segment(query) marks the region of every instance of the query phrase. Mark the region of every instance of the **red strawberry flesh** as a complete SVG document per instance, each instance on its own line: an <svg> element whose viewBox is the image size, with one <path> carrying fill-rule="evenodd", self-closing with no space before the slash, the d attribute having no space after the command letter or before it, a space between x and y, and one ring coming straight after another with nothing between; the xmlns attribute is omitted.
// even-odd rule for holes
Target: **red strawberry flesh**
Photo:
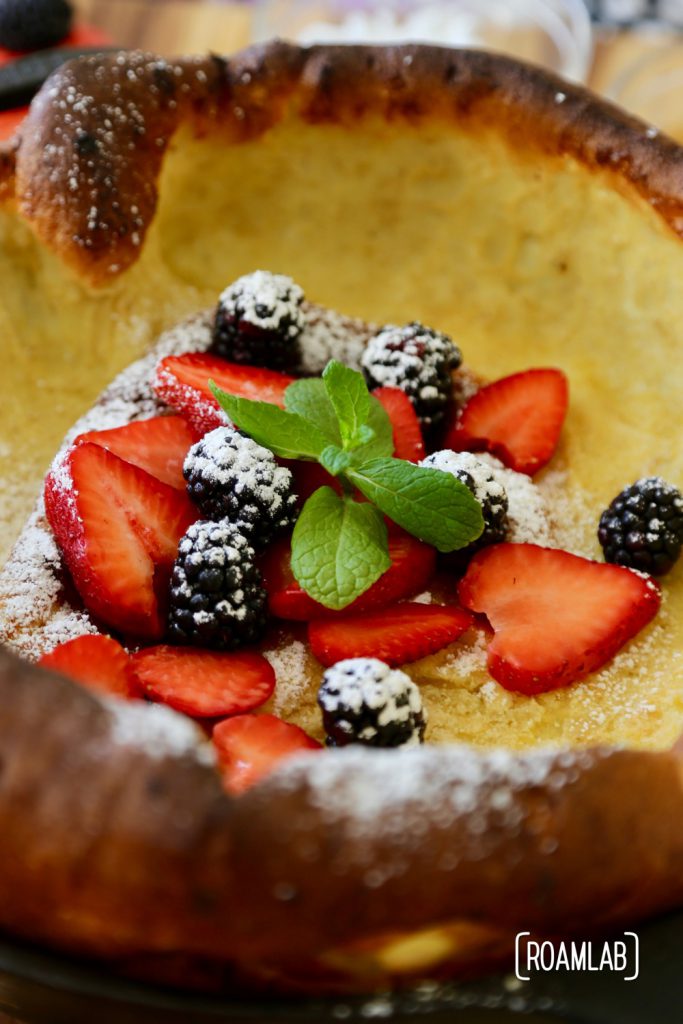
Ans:
<svg viewBox="0 0 683 1024"><path fill-rule="evenodd" d="M425 457L425 445L419 420L412 404L406 393L399 388L389 387L379 387L372 392L373 396L379 400L387 413L392 424L394 441L394 453L395 457L409 461L417 462Z"/></svg>
<svg viewBox="0 0 683 1024"><path fill-rule="evenodd" d="M104 635L84 635L65 642L41 657L38 663L41 667L58 672L94 691L124 698L136 697L138 692L131 673L129 655L117 641Z"/></svg>
<svg viewBox="0 0 683 1024"><path fill-rule="evenodd" d="M391 527L389 534L389 555L393 564L368 590L342 611L333 611L320 604L304 592L292 574L290 563L290 543L288 539L273 544L266 554L261 565L271 614L282 619L297 621L308 621L316 618L345 615L385 607L418 592L425 587L435 570L436 554L433 548L395 527Z"/></svg>
<svg viewBox="0 0 683 1024"><path fill-rule="evenodd" d="M660 604L660 590L653 581L620 566L595 562L563 551L526 544L501 544L486 549L475 556L459 586L460 601L470 610L486 615L495 633L488 649L488 668L491 676L508 689L531 695L569 685L602 667L655 616Z"/></svg>
<svg viewBox="0 0 683 1024"><path fill-rule="evenodd" d="M186 485L183 475L183 464L189 449L196 439L188 423L181 416L161 416L138 421L113 429L88 432L77 437L73 444L93 443L105 448L124 460L143 469L157 479L179 490L185 490Z"/></svg>
<svg viewBox="0 0 683 1024"><path fill-rule="evenodd" d="M499 380L482 388L468 401L445 438L444 447L459 451L489 451L500 459L511 469L531 475L541 469L551 458L558 444L568 405L568 383L565 374L560 370L550 368L528 370Z"/></svg>
<svg viewBox="0 0 683 1024"><path fill-rule="evenodd" d="M349 615L338 618L311 622L308 631L309 641L313 654L323 665L328 666L346 658L375 657L392 666L399 666L434 653L453 642L472 625L473 618L470 613L455 605L442 606L413 603L404 603L369 614Z"/></svg>
<svg viewBox="0 0 683 1024"><path fill-rule="evenodd" d="M273 770L286 759L297 753L321 749L321 745L298 727L269 714L256 715L240 715L218 723L213 732L213 739L222 771L225 788L233 794L241 793Z"/></svg>
<svg viewBox="0 0 683 1024"><path fill-rule="evenodd" d="M157 597L167 583L180 539L197 516L197 511L186 496L98 445L85 443L69 450L47 476L45 487L46 514L76 587L89 611L109 626L125 634L152 640L164 633L163 612Z"/></svg>
<svg viewBox="0 0 683 1024"><path fill-rule="evenodd" d="M272 694L275 686L275 674L269 662L260 654L250 651L222 653L192 648L163 645L144 649L132 656L133 674L142 692L146 695L192 717L215 718L251 710L266 702Z"/></svg>
<svg viewBox="0 0 683 1024"><path fill-rule="evenodd" d="M204 433L228 422L227 417L220 408L209 387L211 379L221 389L236 396L283 406L285 390L296 378L265 368L233 363L207 353L191 353L186 355L166 357L158 365L154 387L156 392L162 400L185 416L198 433Z"/></svg>

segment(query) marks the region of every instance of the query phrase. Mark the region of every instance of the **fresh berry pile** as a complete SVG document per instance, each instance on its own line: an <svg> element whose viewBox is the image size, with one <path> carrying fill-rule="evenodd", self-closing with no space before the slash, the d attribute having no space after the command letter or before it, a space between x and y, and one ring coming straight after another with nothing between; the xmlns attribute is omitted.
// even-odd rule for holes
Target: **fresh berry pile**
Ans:
<svg viewBox="0 0 683 1024"><path fill-rule="evenodd" d="M485 385L458 406L454 377L463 357L452 339L418 323L385 327L369 340L359 373L332 360L320 378L297 377L308 311L302 290L289 278L257 271L226 288L216 308L212 351L167 356L158 365L153 388L169 414L80 435L54 464L44 484L46 513L72 581L100 634L73 639L42 658L42 664L100 692L128 699L158 700L210 727L226 790L239 794L292 754L320 751L321 743L266 710L278 680L259 648L271 629L307 638L309 650L325 670L317 697L327 746L407 747L424 741L428 720L418 685L404 669L485 627L490 675L504 688L532 696L575 683L603 666L654 617L661 591L651 577L670 571L683 546L683 496L657 476L641 479L617 496L599 520L605 563L512 537L520 484L547 465L559 445L569 400L566 376L555 368L533 368ZM436 603L428 591L435 576L448 581L451 603Z"/></svg>

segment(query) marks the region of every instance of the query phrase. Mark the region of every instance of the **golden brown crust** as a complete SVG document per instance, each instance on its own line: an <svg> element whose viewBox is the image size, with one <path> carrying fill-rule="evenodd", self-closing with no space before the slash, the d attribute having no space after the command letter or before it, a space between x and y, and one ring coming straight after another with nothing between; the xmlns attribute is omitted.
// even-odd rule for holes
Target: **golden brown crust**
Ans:
<svg viewBox="0 0 683 1024"><path fill-rule="evenodd" d="M442 119L476 132L491 126L514 139L514 144L550 155L569 156L591 168L609 171L627 188L633 188L653 206L672 229L683 235L683 153L674 142L653 133L641 122L585 91L534 67L490 53L411 45L396 47L298 47L278 42L248 50L227 61L217 57L181 59L172 63L141 53L83 58L64 65L51 78L35 100L23 128L16 158L16 196L21 210L43 240L92 283L107 283L135 262L156 209L158 181L165 153L175 132L184 123L199 135L218 133L233 143L261 134L293 109L303 120L349 124L369 115L415 122Z"/></svg>
<svg viewBox="0 0 683 1024"><path fill-rule="evenodd" d="M0 779L0 925L17 933L115 961L172 954L219 964L243 978L323 968L328 951L371 937L457 920L484 926L503 948L521 927L550 936L633 919L683 899L683 778L679 755L610 751L474 755L464 748L425 748L410 755L340 751L303 757L235 801L221 793L218 777L191 746L174 754L152 736L144 741L87 691L0 651Z"/></svg>

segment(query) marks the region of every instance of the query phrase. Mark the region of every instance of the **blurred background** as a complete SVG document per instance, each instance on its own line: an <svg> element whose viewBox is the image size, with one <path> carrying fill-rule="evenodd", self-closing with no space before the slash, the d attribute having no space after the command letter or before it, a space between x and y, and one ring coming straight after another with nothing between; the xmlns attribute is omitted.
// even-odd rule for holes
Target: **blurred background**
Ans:
<svg viewBox="0 0 683 1024"><path fill-rule="evenodd" d="M0 0L0 64L16 62L17 52L2 46L2 6L68 4L74 8L74 30L61 45L111 44L150 49L166 55L207 51L229 53L252 42L278 36L304 42L334 41L338 42L419 40L458 46L487 46L544 65L575 81L585 83L683 141L683 0L251 0L55 0ZM0 107L0 137L8 137L22 114L8 99Z"/></svg>

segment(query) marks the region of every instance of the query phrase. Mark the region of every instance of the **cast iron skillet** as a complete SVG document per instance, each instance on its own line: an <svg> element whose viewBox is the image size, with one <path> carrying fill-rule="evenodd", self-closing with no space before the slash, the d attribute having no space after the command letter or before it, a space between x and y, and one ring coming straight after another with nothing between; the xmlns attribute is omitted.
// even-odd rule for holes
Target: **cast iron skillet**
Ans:
<svg viewBox="0 0 683 1024"><path fill-rule="evenodd" d="M683 912L678 912L637 928L640 939L640 977L630 983L613 973L555 973L538 976L528 983L518 984L512 975L501 975L444 988L426 987L414 993L387 998L250 1001L180 993L124 981L98 967L0 938L0 1010L27 1024L239 1024L330 1024L388 1020L397 1024L424 1019L426 1024L496 1024L520 1019L541 1024L563 1021L575 1024L672 1024L682 1016L681 954L683 950Z"/></svg>

